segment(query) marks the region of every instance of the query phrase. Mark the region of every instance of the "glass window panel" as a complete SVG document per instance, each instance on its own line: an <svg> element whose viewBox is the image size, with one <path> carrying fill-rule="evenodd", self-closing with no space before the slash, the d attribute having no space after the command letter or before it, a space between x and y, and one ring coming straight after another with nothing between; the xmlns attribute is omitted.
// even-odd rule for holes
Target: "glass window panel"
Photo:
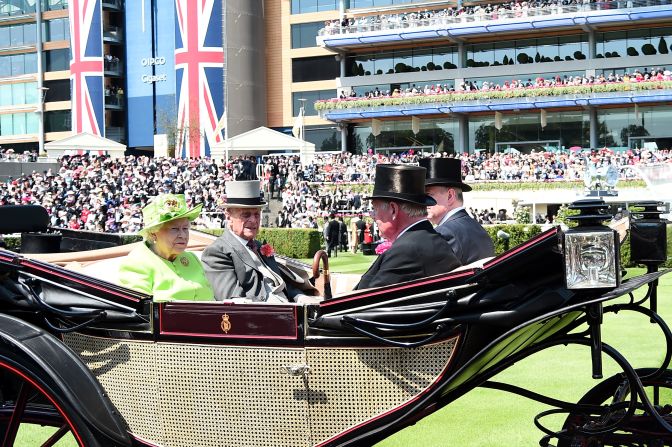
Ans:
<svg viewBox="0 0 672 447"><path fill-rule="evenodd" d="M0 135L4 136L13 135L13 114L4 114L0 116Z"/></svg>
<svg viewBox="0 0 672 447"><path fill-rule="evenodd" d="M511 43L503 42L496 42L494 45L494 52L493 59L495 65L511 65L515 64L515 48L512 48Z"/></svg>
<svg viewBox="0 0 672 447"><path fill-rule="evenodd" d="M395 73L401 73L408 72L412 71L412 50L401 50L399 51L395 51L394 56L394 67Z"/></svg>
<svg viewBox="0 0 672 447"><path fill-rule="evenodd" d="M31 45L36 43L36 23L28 23L23 25L24 30L23 35L25 45Z"/></svg>
<svg viewBox="0 0 672 447"><path fill-rule="evenodd" d="M627 31L627 56L638 56L645 55L645 45L650 44L649 30L636 30L632 31Z"/></svg>
<svg viewBox="0 0 672 447"><path fill-rule="evenodd" d="M37 73L37 53L28 53L24 54L24 61L25 73L29 74L32 73Z"/></svg>
<svg viewBox="0 0 672 447"><path fill-rule="evenodd" d="M469 49L467 59L467 67L481 67L493 65L495 61L494 45L491 43L486 44L474 45Z"/></svg>
<svg viewBox="0 0 672 447"><path fill-rule="evenodd" d="M13 134L22 135L27 133L26 122L26 113L20 113L18 114L13 114Z"/></svg>
<svg viewBox="0 0 672 447"><path fill-rule="evenodd" d="M292 48L299 48L316 47L316 37L320 29L324 27L324 22L314 22L310 23L296 24L291 26L292 42Z"/></svg>
<svg viewBox="0 0 672 447"><path fill-rule="evenodd" d="M340 75L340 63L332 56L327 56L323 57L317 57L294 59L292 62L292 82L303 82L334 79Z"/></svg>
<svg viewBox="0 0 672 447"><path fill-rule="evenodd" d="M582 60L586 59L588 55L587 50L587 45L585 46L578 36L565 36L558 38L559 47L559 56L564 60Z"/></svg>
<svg viewBox="0 0 672 447"><path fill-rule="evenodd" d="M414 71L428 71L427 65L432 61L432 56L431 49L418 49L413 51L413 64L412 64Z"/></svg>
<svg viewBox="0 0 672 447"><path fill-rule="evenodd" d="M536 54L537 50L536 45L536 40L532 39L524 40L516 41L516 64L525 64L534 63L534 58Z"/></svg>
<svg viewBox="0 0 672 447"><path fill-rule="evenodd" d="M21 105L26 104L25 97L25 85L27 84L21 83L16 84L12 84L12 103L16 105Z"/></svg>
<svg viewBox="0 0 672 447"><path fill-rule="evenodd" d="M11 56L0 56L0 77L7 77L11 76Z"/></svg>
<svg viewBox="0 0 672 447"><path fill-rule="evenodd" d="M12 105L12 85L10 84L8 85L0 85L0 106L8 106Z"/></svg>
<svg viewBox="0 0 672 447"><path fill-rule="evenodd" d="M437 67L441 67L441 69L453 69L457 68L457 62L456 53L454 49L439 49L434 51L433 61Z"/></svg>
<svg viewBox="0 0 672 447"><path fill-rule="evenodd" d="M350 5L350 7L354 9L359 8L369 8L374 6L374 1L372 0L351 0Z"/></svg>
<svg viewBox="0 0 672 447"><path fill-rule="evenodd" d="M543 38L537 40L537 47L538 61L535 53L535 62L542 62L540 63L559 61L560 59L558 48L558 42L557 38L550 37L552 38Z"/></svg>
<svg viewBox="0 0 672 447"><path fill-rule="evenodd" d="M339 0L317 0L317 10L320 11L330 11L338 9L337 2Z"/></svg>
<svg viewBox="0 0 672 447"><path fill-rule="evenodd" d="M45 102L60 101L67 101L71 99L70 88L70 82L69 78L64 80L45 81L44 86L50 89L46 91Z"/></svg>
<svg viewBox="0 0 672 447"><path fill-rule="evenodd" d="M23 30L23 25L15 25L10 27L10 40L11 46L18 46L23 45L24 41Z"/></svg>
<svg viewBox="0 0 672 447"><path fill-rule="evenodd" d="M623 57L627 56L627 47L626 32L619 31L615 32L603 33L600 40L597 45L597 55L601 54L604 58Z"/></svg>
<svg viewBox="0 0 672 447"><path fill-rule="evenodd" d="M385 53L379 53L375 55L374 66L375 74L389 74L394 73L394 58L392 53L387 52Z"/></svg>
<svg viewBox="0 0 672 447"><path fill-rule="evenodd" d="M16 76L21 75L26 73L24 63L24 54L18 54L10 56L11 66L11 75Z"/></svg>
<svg viewBox="0 0 672 447"><path fill-rule="evenodd" d="M45 132L58 132L67 131L71 130L71 112L68 110L62 110L60 111L53 111L45 112Z"/></svg>
<svg viewBox="0 0 672 447"><path fill-rule="evenodd" d="M38 96L37 83L25 83L25 104L34 104L38 103Z"/></svg>
<svg viewBox="0 0 672 447"><path fill-rule="evenodd" d="M26 119L26 133L31 134L37 133L39 129L39 123L38 114L36 113L27 113L26 115L25 113Z"/></svg>
<svg viewBox="0 0 672 447"><path fill-rule="evenodd" d="M0 26L0 47L4 48L10 46L10 27L8 26Z"/></svg>

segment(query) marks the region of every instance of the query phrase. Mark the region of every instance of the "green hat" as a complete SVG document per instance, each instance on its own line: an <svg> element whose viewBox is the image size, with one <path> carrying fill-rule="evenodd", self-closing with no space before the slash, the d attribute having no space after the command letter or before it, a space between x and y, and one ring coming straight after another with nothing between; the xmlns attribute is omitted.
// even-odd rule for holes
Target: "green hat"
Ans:
<svg viewBox="0 0 672 447"><path fill-rule="evenodd" d="M144 227L139 233L144 239L151 230L164 224L164 223L183 218L187 218L191 221L195 220L200 214L202 207L202 203L189 210L187 206L185 198L183 194L163 194L153 198L142 210Z"/></svg>

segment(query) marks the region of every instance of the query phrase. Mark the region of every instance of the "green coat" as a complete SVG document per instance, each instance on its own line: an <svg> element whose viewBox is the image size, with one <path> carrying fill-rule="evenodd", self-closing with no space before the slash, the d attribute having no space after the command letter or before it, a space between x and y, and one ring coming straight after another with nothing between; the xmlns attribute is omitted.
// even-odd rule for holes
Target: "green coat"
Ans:
<svg viewBox="0 0 672 447"><path fill-rule="evenodd" d="M129 288L152 295L156 301L189 300L193 301L214 300L214 293L206 277L200 260L191 252L183 252L172 262L158 256L144 243L132 250L122 262L119 269L119 278L122 285Z"/></svg>

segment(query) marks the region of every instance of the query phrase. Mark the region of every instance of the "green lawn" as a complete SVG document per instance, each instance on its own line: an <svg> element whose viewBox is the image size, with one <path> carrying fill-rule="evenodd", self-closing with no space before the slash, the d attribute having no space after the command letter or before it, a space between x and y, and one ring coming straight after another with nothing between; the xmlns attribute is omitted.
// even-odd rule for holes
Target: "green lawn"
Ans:
<svg viewBox="0 0 672 447"><path fill-rule="evenodd" d="M548 407L512 394L486 389L476 389L441 410L379 443L377 447L416 446L430 447L457 446L536 446L543 435L534 425L533 418ZM518 363L492 379L525 387L540 393L563 399L576 401L588 390L599 382L591 378L590 356L588 347L559 347L539 353ZM664 338L645 317L631 312L605 315L603 331L603 341L617 348L636 367L658 367L664 355ZM672 275L663 277L659 293L659 312L668 322L672 320L672 307L669 298L672 291ZM620 371L612 361L604 356L604 378ZM559 429L564 418L556 417L550 428ZM643 271L639 270L630 274L638 274Z"/></svg>
<svg viewBox="0 0 672 447"><path fill-rule="evenodd" d="M332 256L329 260L329 267L331 272L346 273L364 273L375 260L378 256L364 256L360 250L356 255L350 252L339 252L337 257ZM301 261L310 265L312 265L312 259L298 259Z"/></svg>

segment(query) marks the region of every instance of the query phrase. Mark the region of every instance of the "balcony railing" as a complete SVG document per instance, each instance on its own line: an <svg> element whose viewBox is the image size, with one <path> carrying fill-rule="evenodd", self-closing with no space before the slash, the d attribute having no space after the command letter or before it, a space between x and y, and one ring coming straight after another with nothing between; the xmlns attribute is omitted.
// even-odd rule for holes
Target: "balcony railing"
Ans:
<svg viewBox="0 0 672 447"><path fill-rule="evenodd" d="M433 26L444 26L469 22L495 21L505 19L544 16L569 13L636 8L669 5L669 0L614 0L572 5L554 5L531 8L520 6L513 9L506 9L502 7L489 13L485 13L485 8L474 8L471 14L464 12L459 13L454 10L443 9L420 13L404 13L396 14L358 17L351 19L348 26L343 26L335 21L319 31L318 36L358 33L385 30L394 30L410 28Z"/></svg>
<svg viewBox="0 0 672 447"><path fill-rule="evenodd" d="M123 69L123 65L120 60L108 61L110 60L104 60L104 71L107 72L117 73L121 73Z"/></svg>
<svg viewBox="0 0 672 447"><path fill-rule="evenodd" d="M109 8L120 9L123 7L123 1L121 0L103 0L101 5L105 8Z"/></svg>
<svg viewBox="0 0 672 447"><path fill-rule="evenodd" d="M103 36L104 39L110 39L119 42L123 41L123 31L120 27L108 25L104 27Z"/></svg>
<svg viewBox="0 0 672 447"><path fill-rule="evenodd" d="M341 121L360 118L394 117L435 114L480 112L487 111L526 109L538 109L552 107L574 107L579 106L639 103L664 102L672 100L672 80L631 83L613 83L586 85L529 88L489 91L457 92L429 95L421 94L401 96L387 96L383 97L336 99L316 102L315 107L321 117L334 121Z"/></svg>
<svg viewBox="0 0 672 447"><path fill-rule="evenodd" d="M105 105L107 106L122 107L123 105L123 101L124 97L123 93L118 93L114 94L110 93L106 93L105 96Z"/></svg>
<svg viewBox="0 0 672 447"><path fill-rule="evenodd" d="M125 142L125 127L106 127L105 132L105 137L111 140L118 142Z"/></svg>

